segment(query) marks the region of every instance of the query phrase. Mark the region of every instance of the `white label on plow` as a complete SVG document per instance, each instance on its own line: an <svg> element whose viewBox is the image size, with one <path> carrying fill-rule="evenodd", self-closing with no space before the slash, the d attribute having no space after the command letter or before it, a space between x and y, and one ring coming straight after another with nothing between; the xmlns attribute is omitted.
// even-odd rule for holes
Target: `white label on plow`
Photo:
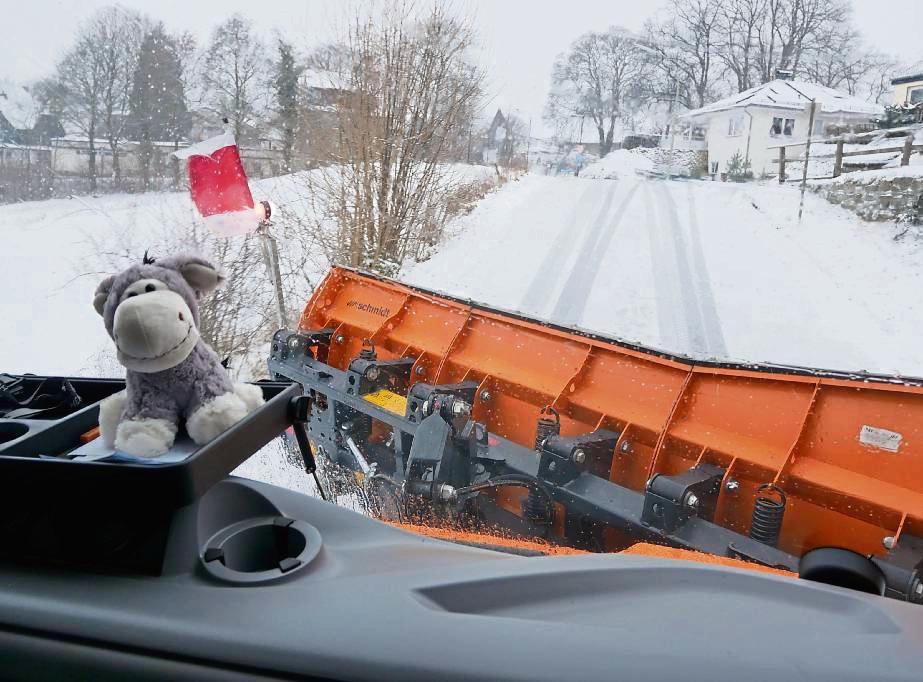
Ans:
<svg viewBox="0 0 923 682"><path fill-rule="evenodd" d="M859 441L864 445L886 450L890 452L898 452L902 439L902 434L888 430L865 425L860 428L859 437Z"/></svg>

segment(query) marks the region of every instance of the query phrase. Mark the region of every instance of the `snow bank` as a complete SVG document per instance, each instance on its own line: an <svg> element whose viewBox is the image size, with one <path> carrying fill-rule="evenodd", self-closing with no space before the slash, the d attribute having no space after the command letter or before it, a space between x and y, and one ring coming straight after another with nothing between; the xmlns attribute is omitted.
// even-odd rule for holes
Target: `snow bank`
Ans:
<svg viewBox="0 0 923 682"><path fill-rule="evenodd" d="M858 184L870 184L880 180L892 180L898 178L918 178L923 177L923 156L915 154L911 159L911 165L907 166L846 173L838 177L811 181L812 186L832 186L849 183Z"/></svg>
<svg viewBox="0 0 923 682"><path fill-rule="evenodd" d="M581 171L581 176L585 178L598 179L610 179L617 178L627 175L633 175L640 171L653 171L654 163L641 154L633 150L613 150L603 158L589 165Z"/></svg>

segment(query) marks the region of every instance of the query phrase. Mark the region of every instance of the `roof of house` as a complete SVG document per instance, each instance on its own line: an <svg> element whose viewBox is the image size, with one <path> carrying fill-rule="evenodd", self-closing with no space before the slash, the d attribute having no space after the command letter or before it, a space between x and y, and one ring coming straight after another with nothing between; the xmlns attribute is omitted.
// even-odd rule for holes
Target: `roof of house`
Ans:
<svg viewBox="0 0 923 682"><path fill-rule="evenodd" d="M892 85L896 85L910 83L919 81L923 81L923 73L917 73L919 74L912 75L902 76L895 78L890 81Z"/></svg>
<svg viewBox="0 0 923 682"><path fill-rule="evenodd" d="M753 106L779 109L804 110L813 98L820 106L820 111L827 113L842 113L876 115L882 114L883 107L824 86L797 80L792 81L777 79L730 96L700 108L684 113L681 118L692 118L732 109Z"/></svg>
<svg viewBox="0 0 923 682"><path fill-rule="evenodd" d="M23 86L5 78L0 78L0 109L12 126L17 129L31 129L41 109L29 91Z"/></svg>

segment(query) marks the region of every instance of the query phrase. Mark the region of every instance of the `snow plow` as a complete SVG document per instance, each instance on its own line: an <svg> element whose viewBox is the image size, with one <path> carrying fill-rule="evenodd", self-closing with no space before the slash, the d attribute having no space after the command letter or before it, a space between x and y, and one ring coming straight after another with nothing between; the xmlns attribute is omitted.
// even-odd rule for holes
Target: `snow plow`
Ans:
<svg viewBox="0 0 923 682"><path fill-rule="evenodd" d="M280 330L273 338L269 366L273 378L298 382L310 398L307 431L311 452L325 465L346 469L377 502L382 516L400 521L421 513L446 523L499 527L512 534L595 551L614 552L642 542L695 551L796 572L803 576L923 604L923 380L780 366L704 362L545 323L348 269L334 267L306 305L297 330Z"/></svg>

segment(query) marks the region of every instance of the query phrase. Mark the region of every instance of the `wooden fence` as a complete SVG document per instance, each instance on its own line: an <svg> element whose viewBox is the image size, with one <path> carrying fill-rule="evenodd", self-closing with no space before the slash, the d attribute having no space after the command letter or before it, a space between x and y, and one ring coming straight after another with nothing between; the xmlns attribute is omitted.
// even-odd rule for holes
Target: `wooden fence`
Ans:
<svg viewBox="0 0 923 682"><path fill-rule="evenodd" d="M923 152L923 144L914 144L914 130L907 132L904 142L901 146L867 149L852 151L844 151L845 139L841 137L828 140L819 140L814 143L823 143L836 142L836 148L834 154L811 154L810 159L834 158L833 177L839 177L842 173L843 159L847 157L878 154L901 153L901 166L907 166L914 151ZM806 142L802 142L779 145L778 172L779 183L784 183L787 177L786 172L786 164L791 162L802 163L807 163L807 160L795 159L786 159L786 147L794 147L805 146Z"/></svg>

